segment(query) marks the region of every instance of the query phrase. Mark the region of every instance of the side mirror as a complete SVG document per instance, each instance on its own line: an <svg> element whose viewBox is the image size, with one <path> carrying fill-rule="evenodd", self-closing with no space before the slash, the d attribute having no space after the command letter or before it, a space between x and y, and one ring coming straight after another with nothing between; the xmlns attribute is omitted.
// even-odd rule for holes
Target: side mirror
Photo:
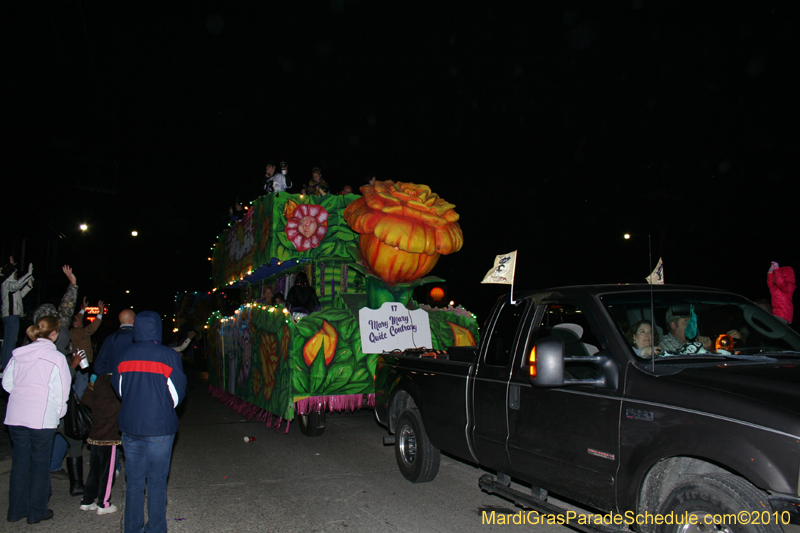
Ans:
<svg viewBox="0 0 800 533"><path fill-rule="evenodd" d="M550 336L538 341L529 354L529 367L530 381L534 386L543 387L557 387L567 385L585 385L615 390L618 385L618 370L614 361L602 352L592 356L565 357L565 344L562 339ZM565 379L565 366L567 362L589 363L599 369L599 376L594 379L575 379L569 376Z"/></svg>
<svg viewBox="0 0 800 533"><path fill-rule="evenodd" d="M543 387L556 387L564 384L564 357L565 345L562 339L552 337L548 337L538 341L532 349L529 355L529 366L530 380L533 385Z"/></svg>

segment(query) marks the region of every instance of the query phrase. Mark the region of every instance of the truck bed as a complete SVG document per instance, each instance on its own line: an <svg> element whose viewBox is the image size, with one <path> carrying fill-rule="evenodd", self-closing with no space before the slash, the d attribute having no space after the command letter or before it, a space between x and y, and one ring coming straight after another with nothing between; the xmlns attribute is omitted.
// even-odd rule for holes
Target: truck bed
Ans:
<svg viewBox="0 0 800 533"><path fill-rule="evenodd" d="M418 353L382 355L379 363L389 368L386 374L389 383L406 381L406 377L413 377L413 388L408 391L426 423L426 430L432 444L438 448L447 450L465 460L473 460L467 442L467 427L468 378L472 374L478 350L474 347L450 348L447 353L423 354ZM397 406L393 412L381 411L379 403L378 415L379 421L393 429L396 420L403 408L413 406L403 402L388 402Z"/></svg>

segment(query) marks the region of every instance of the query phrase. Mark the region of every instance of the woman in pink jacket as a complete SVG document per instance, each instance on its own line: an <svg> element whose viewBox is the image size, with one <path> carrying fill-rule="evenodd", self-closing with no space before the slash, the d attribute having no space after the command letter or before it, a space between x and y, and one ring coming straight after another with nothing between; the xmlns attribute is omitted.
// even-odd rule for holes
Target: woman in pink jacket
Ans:
<svg viewBox="0 0 800 533"><path fill-rule="evenodd" d="M15 349L2 377L3 388L10 393L5 420L13 444L12 465L10 476L9 505L7 520L13 522L26 518L30 525L53 517L53 511L48 509L48 502L51 491L49 473L49 465L54 439L54 433L60 418L66 414L71 378L66 358L53 344L59 333L60 326L57 318L48 316L42 318L25 332L33 342L25 346Z"/></svg>
<svg viewBox="0 0 800 533"><path fill-rule="evenodd" d="M773 261L769 270L767 280L771 296L773 315L791 324L793 317L793 306L792 297L796 287L794 270L789 266L780 267L778 263Z"/></svg>

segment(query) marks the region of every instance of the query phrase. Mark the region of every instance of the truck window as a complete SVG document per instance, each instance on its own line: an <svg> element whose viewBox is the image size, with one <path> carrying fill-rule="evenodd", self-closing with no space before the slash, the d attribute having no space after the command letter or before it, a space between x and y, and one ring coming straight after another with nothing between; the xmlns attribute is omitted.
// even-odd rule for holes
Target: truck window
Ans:
<svg viewBox="0 0 800 533"><path fill-rule="evenodd" d="M679 361L687 356L702 355L707 353L726 356L745 357L759 357L769 354L793 353L800 350L800 337L766 311L739 296L698 290L660 290L654 293L647 291L635 291L602 295L600 299L633 353L643 359L650 359L652 355L642 350L634 336L635 330L643 323L651 326L652 335L649 343L655 346L656 362ZM671 329L680 325L680 318L690 319L693 314L695 336L691 338L674 336Z"/></svg>
<svg viewBox="0 0 800 533"><path fill-rule="evenodd" d="M546 307L541 322L537 327L533 336L533 342L548 336L555 336L565 341L565 356L571 356L592 355L598 351L600 343L588 321L586 315L580 307L567 303L549 303Z"/></svg>
<svg viewBox="0 0 800 533"><path fill-rule="evenodd" d="M578 306L567 303L547 303L540 323L536 326L529 342L529 350L539 340L548 336L558 338L564 341L566 357L587 357L595 354L599 351L601 344L584 311ZM565 364L566 371L573 377L579 379L595 378L599 373L597 366L589 362L571 361Z"/></svg>
<svg viewBox="0 0 800 533"><path fill-rule="evenodd" d="M507 302L503 303L503 307L498 314L494 328L492 329L484 360L487 365L504 367L508 365L513 356L513 349L517 331L523 319L527 305L527 301L517 305L512 305Z"/></svg>

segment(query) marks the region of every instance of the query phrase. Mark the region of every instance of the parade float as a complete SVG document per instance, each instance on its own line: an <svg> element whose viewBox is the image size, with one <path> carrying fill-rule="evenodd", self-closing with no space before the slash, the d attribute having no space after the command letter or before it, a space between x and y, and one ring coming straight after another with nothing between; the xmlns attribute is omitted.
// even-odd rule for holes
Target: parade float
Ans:
<svg viewBox="0 0 800 533"><path fill-rule="evenodd" d="M441 279L428 276L441 255L457 252L464 242L455 208L424 185L387 181L361 187L361 194L310 196L281 192L260 197L250 207L243 219L233 223L220 235L212 251L212 279L215 293L237 294L235 309L210 314L206 327L210 393L249 419L255 417L276 428L297 418L305 435L320 435L324 429L325 413L374 406L376 391L374 378L379 354L399 349L418 348L433 351L478 343L478 328L474 317L462 308L440 308L421 306L413 299L414 288ZM288 295L299 273L304 272L319 299L319 307L306 316L293 315L285 306L271 302L274 294Z"/></svg>

